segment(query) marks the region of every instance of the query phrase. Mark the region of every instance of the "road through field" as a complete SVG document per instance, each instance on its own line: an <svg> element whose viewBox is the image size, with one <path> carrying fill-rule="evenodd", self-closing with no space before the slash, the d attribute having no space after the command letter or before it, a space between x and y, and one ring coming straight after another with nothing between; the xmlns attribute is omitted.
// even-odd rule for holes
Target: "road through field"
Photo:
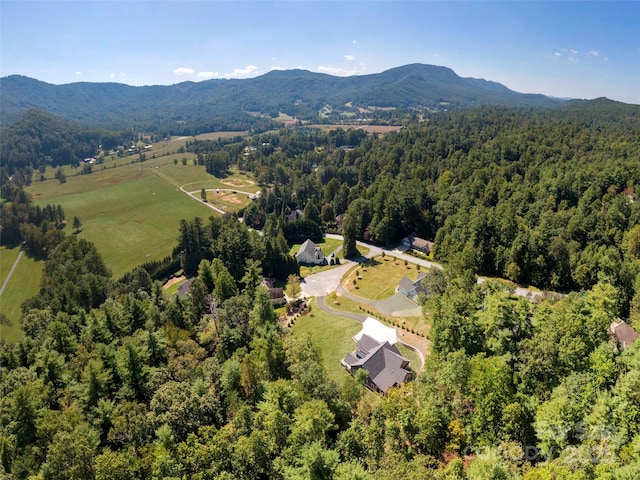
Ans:
<svg viewBox="0 0 640 480"><path fill-rule="evenodd" d="M0 297L1 297L10 279L18 265L19 261L21 258L24 252L20 251L18 255L5 280L0 288Z"/></svg>

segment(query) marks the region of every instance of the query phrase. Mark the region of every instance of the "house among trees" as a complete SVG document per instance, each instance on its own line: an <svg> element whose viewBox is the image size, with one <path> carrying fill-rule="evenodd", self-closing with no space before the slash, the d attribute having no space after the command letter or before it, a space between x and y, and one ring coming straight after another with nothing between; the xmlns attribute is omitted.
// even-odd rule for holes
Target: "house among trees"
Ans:
<svg viewBox="0 0 640 480"><path fill-rule="evenodd" d="M425 288L420 281L426 277L426 273L420 273L415 281L410 280L407 276L403 276L400 282L398 287L398 291L403 294L416 303L418 303L418 299L419 295L427 293Z"/></svg>
<svg viewBox="0 0 640 480"><path fill-rule="evenodd" d="M341 213L335 217L336 227L338 232L341 232L345 217L346 217L345 213Z"/></svg>
<svg viewBox="0 0 640 480"><path fill-rule="evenodd" d="M326 263L325 255L320 248L316 245L308 238L301 246L299 250L295 255L295 258L298 263L307 264L311 264L322 265Z"/></svg>
<svg viewBox="0 0 640 480"><path fill-rule="evenodd" d="M341 364L351 375L355 376L358 370L363 369L368 372L366 386L375 392L386 393L388 389L406 382L411 378L412 373L409 367L409 360L403 356L395 345L397 338L395 334L395 329L386 327L376 320L370 317L365 320L362 330L353 338L357 341L355 352L346 354Z"/></svg>
<svg viewBox="0 0 640 480"><path fill-rule="evenodd" d="M623 349L629 346L635 342L640 336L640 334L633 329L630 325L625 322L620 320L620 321L611 323L609 329L609 333L612 334L618 345Z"/></svg>
<svg viewBox="0 0 640 480"><path fill-rule="evenodd" d="M296 209L292 211L287 215L285 215L285 218L287 222L291 222L299 220L303 218L304 217L304 213L301 209Z"/></svg>
<svg viewBox="0 0 640 480"><path fill-rule="evenodd" d="M402 240L402 246L411 249L424 253L425 255L429 255L429 254L433 248L433 242L418 237L414 234L410 234Z"/></svg>
<svg viewBox="0 0 640 480"><path fill-rule="evenodd" d="M286 304L287 302L284 293L284 289L275 287L273 282L271 279L264 277L262 284L267 288L271 302L274 307L278 307Z"/></svg>

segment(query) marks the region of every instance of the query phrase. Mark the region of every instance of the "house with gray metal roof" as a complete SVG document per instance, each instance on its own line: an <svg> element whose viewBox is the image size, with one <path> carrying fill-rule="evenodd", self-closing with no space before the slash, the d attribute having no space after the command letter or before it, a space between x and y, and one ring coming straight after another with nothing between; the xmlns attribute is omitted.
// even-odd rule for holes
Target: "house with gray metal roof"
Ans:
<svg viewBox="0 0 640 480"><path fill-rule="evenodd" d="M415 281L410 280L407 276L403 276L399 284L398 291L403 294L416 303L418 303L418 298L420 294L425 294L426 290L421 283L422 279L426 277L426 273L420 273Z"/></svg>

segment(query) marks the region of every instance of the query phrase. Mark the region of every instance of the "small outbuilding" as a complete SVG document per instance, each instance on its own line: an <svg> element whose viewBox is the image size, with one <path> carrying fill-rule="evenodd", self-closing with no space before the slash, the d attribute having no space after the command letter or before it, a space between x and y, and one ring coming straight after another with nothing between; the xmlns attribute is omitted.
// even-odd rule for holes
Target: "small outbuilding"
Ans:
<svg viewBox="0 0 640 480"><path fill-rule="evenodd" d="M634 330L631 326L624 321L620 320L611 324L608 330L609 332L614 338L622 350L635 342L640 336L640 334Z"/></svg>

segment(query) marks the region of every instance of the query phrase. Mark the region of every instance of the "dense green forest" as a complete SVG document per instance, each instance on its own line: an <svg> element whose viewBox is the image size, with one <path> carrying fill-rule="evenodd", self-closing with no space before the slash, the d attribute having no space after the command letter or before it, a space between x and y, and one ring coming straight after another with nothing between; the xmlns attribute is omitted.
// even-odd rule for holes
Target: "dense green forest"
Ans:
<svg viewBox="0 0 640 480"><path fill-rule="evenodd" d="M418 479L633 479L640 475L640 342L620 353L608 335L607 326L619 313L616 288L605 282L555 303L533 304L511 297L500 283L476 284L472 271L430 271L425 308L432 313L432 353L417 380L392 391L375 406L363 399L363 387L350 376L340 386L326 376L317 350L307 336L293 336L278 323L267 292L261 285L261 261L225 247L249 231L231 217L181 226L181 237L201 224L215 252L213 261L201 259L188 296L168 298L142 268L115 282L92 244L72 235L60 244L46 264L39 294L24 305L23 326L26 336L14 345L0 344L0 464L8 478L79 479L147 478ZM252 241L265 243L262 252L275 239L256 235Z"/></svg>
<svg viewBox="0 0 640 480"><path fill-rule="evenodd" d="M8 479L74 479L159 478L212 479L565 479L637 479L640 475L640 342L621 350L606 331L620 317L640 330L640 109L599 99L546 110L489 107L437 115L384 136L353 130L322 130L300 127L231 141L189 142L188 147L211 172L221 175L231 167L251 171L264 186L262 194L237 217L185 219L176 233L177 245L167 263L145 265L116 280L92 244L76 236L60 237L49 253L38 294L23 304L23 339L10 345L0 341L0 465ZM319 353L309 337L296 335L279 323L266 290L260 285L263 275L284 279L298 268L289 254L289 242L337 228L335 216L346 213L342 229L347 249L358 239L391 246L410 232L435 240L434 258L445 263L445 270L428 270L423 308L430 321L431 354L418 378L372 403L351 376L340 386L326 376ZM478 272L568 293L534 303L513 296L502 281L475 282ZM158 281L172 265L193 276L189 296L165 296ZM28 198L22 198L16 185L3 188L4 209L19 203L31 215ZM283 216L297 208L304 212L304 219L286 223ZM38 218L53 222L63 213L52 207Z"/></svg>
<svg viewBox="0 0 640 480"><path fill-rule="evenodd" d="M383 137L369 136L358 130L322 132L304 127L256 137L251 154L223 156L214 144L204 158L214 159L220 172L233 163L252 172L261 183L275 185L244 212L252 225L259 227L269 213L314 207L328 228L338 214L347 213L344 235L384 245L392 245L411 232L435 241L434 258L484 274L497 276L546 289L565 291L588 288L604 278L621 290L623 313L627 314L636 274L628 260L638 251L640 204L637 200L640 181L640 113L637 107L603 100L576 103L552 110L524 110L493 107L433 116L426 122L412 125ZM196 141L187 147L202 153L201 145Z"/></svg>
<svg viewBox="0 0 640 480"><path fill-rule="evenodd" d="M99 151L109 151L134 139L133 134L93 129L63 119L43 110L33 109L28 111L16 122L0 131L0 158L4 175L16 175L21 178L14 179L14 183L29 184L33 175L41 168L48 166L77 165L86 158L96 156Z"/></svg>

